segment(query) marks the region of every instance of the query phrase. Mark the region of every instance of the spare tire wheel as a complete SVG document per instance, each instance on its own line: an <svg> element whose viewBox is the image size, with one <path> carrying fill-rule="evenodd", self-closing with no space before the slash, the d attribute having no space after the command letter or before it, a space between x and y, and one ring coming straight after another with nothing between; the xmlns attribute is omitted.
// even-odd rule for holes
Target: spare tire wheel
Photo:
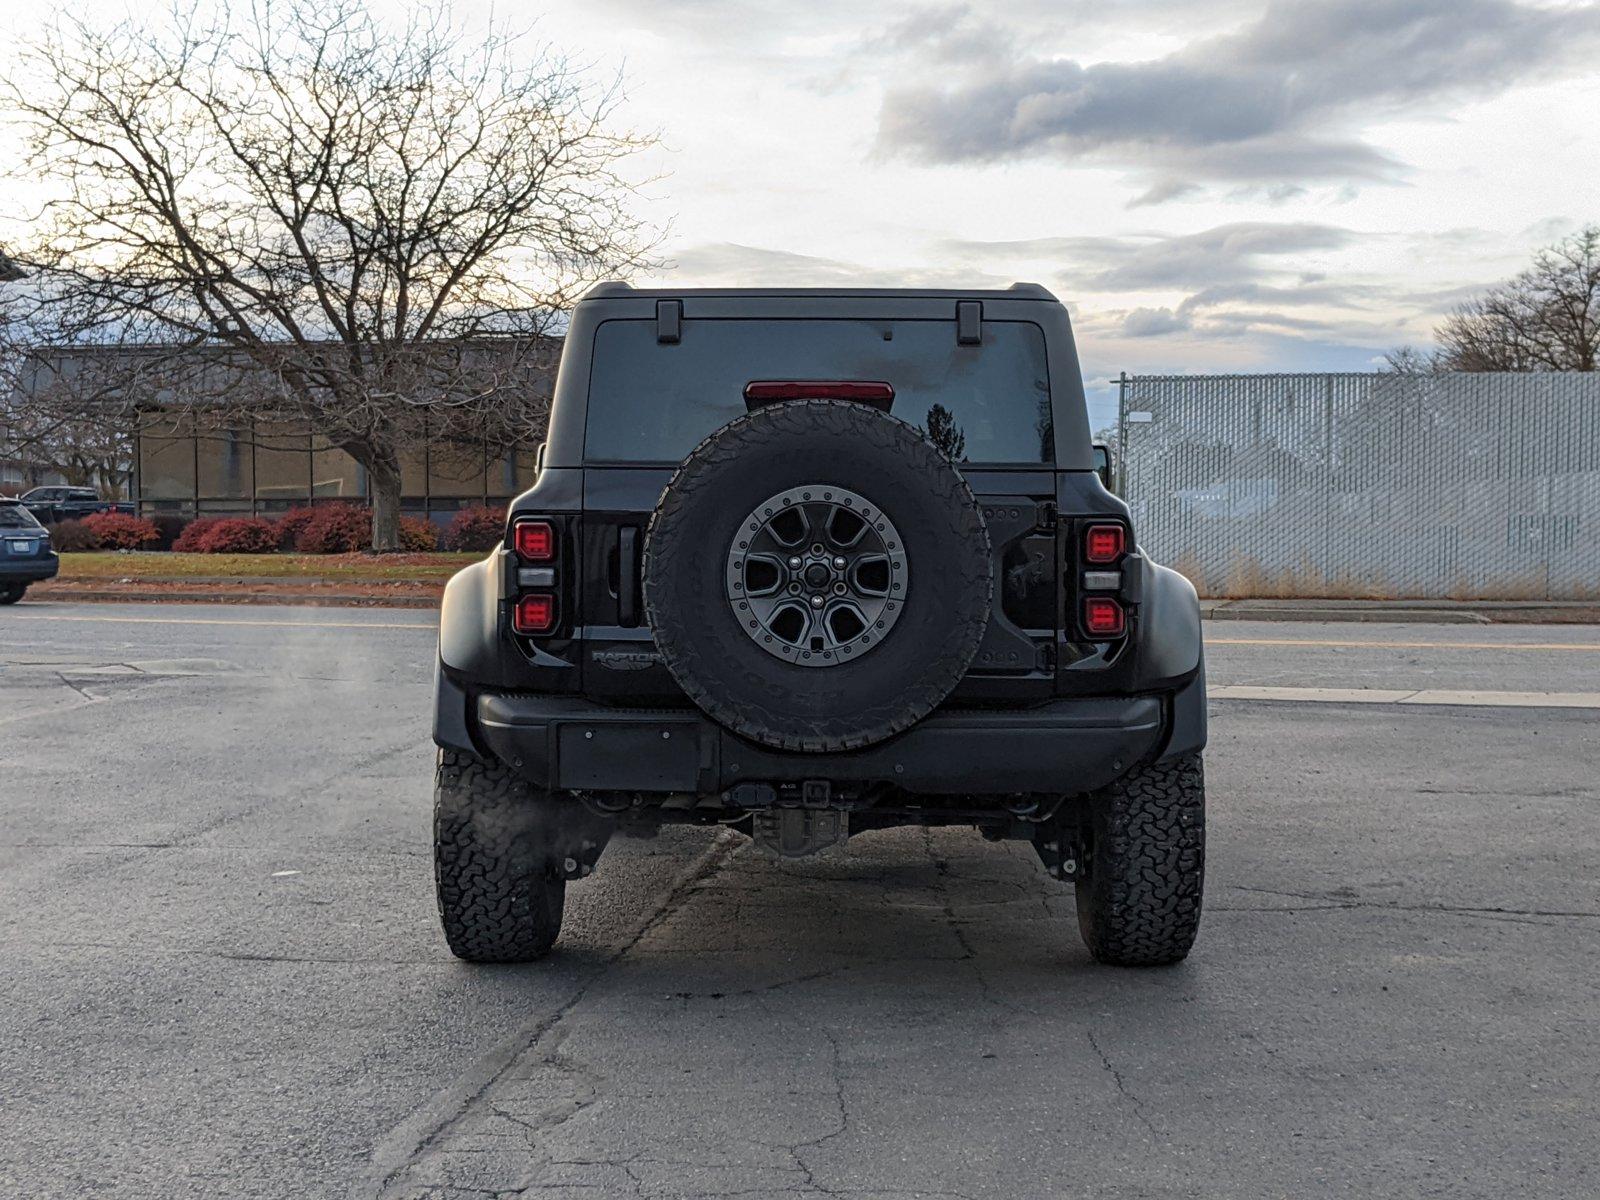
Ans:
<svg viewBox="0 0 1600 1200"><path fill-rule="evenodd" d="M659 650L673 677L697 705L725 728L759 743L782 749L825 752L862 747L887 739L923 718L946 698L972 662L989 619L993 586L990 541L980 512L962 475L919 430L877 409L846 401L799 400L758 409L715 432L690 453L664 491L648 530L644 566L645 609Z"/></svg>

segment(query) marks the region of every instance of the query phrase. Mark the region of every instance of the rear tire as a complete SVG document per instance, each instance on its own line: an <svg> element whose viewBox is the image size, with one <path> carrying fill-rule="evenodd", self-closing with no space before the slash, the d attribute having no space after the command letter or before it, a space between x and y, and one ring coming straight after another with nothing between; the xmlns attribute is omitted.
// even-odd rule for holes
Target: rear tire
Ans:
<svg viewBox="0 0 1600 1200"><path fill-rule="evenodd" d="M1195 941L1201 913L1204 870L1205 806L1202 760L1197 753L1139 768L1090 799L1084 866L1075 886L1081 937L1097 961L1118 966L1165 966L1185 959Z"/></svg>
<svg viewBox="0 0 1600 1200"><path fill-rule="evenodd" d="M15 604L23 598L28 585L24 583L0 585L0 605L8 605Z"/></svg>
<svg viewBox="0 0 1600 1200"><path fill-rule="evenodd" d="M435 798L434 851L438 906L447 944L456 956L471 962L529 962L546 956L557 938L563 917L565 881L553 872L550 857L552 823L550 797L501 766L464 752L444 750L438 756Z"/></svg>

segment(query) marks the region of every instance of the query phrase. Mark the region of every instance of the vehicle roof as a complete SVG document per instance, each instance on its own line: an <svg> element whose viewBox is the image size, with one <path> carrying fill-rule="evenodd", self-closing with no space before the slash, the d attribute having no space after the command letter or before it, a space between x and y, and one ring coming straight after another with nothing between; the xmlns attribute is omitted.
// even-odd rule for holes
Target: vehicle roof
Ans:
<svg viewBox="0 0 1600 1200"><path fill-rule="evenodd" d="M598 283L586 293L582 299L712 297L788 297L807 298L830 297L859 298L962 298L1057 301L1055 295L1038 283L1016 282L1005 288L921 288L771 287L637 288L621 280Z"/></svg>

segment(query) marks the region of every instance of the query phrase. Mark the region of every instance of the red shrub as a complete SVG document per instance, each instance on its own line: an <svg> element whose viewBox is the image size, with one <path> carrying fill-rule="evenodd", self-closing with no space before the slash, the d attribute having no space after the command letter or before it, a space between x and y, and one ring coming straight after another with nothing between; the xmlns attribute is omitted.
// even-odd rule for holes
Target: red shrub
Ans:
<svg viewBox="0 0 1600 1200"><path fill-rule="evenodd" d="M65 520L47 527L53 548L58 552L73 552L92 551L100 548L98 537L80 520Z"/></svg>
<svg viewBox="0 0 1600 1200"><path fill-rule="evenodd" d="M311 519L296 537L295 549L304 553L346 553L370 549L372 513L368 509L346 504L330 504L317 507Z"/></svg>
<svg viewBox="0 0 1600 1200"><path fill-rule="evenodd" d="M298 507L287 511L277 519L276 526L279 537L279 548L285 550L293 549L302 533L316 515L317 509L310 507Z"/></svg>
<svg viewBox="0 0 1600 1200"><path fill-rule="evenodd" d="M130 550L150 549L158 544L161 538L160 532L152 521L131 515L113 512L104 512L89 515L83 519L83 524L95 538L102 549Z"/></svg>
<svg viewBox="0 0 1600 1200"><path fill-rule="evenodd" d="M434 552L438 546L438 531L430 521L422 518L402 516L399 520L398 544L401 551L412 553Z"/></svg>
<svg viewBox="0 0 1600 1200"><path fill-rule="evenodd" d="M442 541L446 550L468 551L490 550L503 543L507 515L506 508L477 506L463 509L452 518Z"/></svg>
<svg viewBox="0 0 1600 1200"><path fill-rule="evenodd" d="M205 553L263 554L276 552L279 536L278 531L272 522L259 518L237 517L220 519L209 528L200 542L199 549Z"/></svg>
<svg viewBox="0 0 1600 1200"><path fill-rule="evenodd" d="M206 539L209 533L223 518L214 517L201 517L189 522L173 542L172 550L176 552L189 553L204 552Z"/></svg>

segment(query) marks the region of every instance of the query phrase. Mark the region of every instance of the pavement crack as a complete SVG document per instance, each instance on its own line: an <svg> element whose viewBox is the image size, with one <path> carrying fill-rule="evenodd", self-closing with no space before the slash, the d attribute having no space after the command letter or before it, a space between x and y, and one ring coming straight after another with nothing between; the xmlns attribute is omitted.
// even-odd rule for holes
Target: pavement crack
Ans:
<svg viewBox="0 0 1600 1200"><path fill-rule="evenodd" d="M980 997L986 1005L1006 1013L1032 1015L1032 1011L1002 998L992 986L976 948L964 927L954 905L948 882L954 876L948 862L937 855L933 846L931 830L926 827L922 830L925 849L934 865L938 881L936 903L950 928L961 952L957 961L969 964L978 986Z"/></svg>
<svg viewBox="0 0 1600 1200"><path fill-rule="evenodd" d="M1369 900L1341 891L1319 893L1282 890L1246 885L1233 885L1233 890L1305 901L1303 904L1266 906L1211 906L1217 911L1274 912L1302 912L1361 909L1384 910L1420 914L1475 916L1494 918L1600 919L1600 911L1482 906L1376 900Z"/></svg>
<svg viewBox="0 0 1600 1200"><path fill-rule="evenodd" d="M723 833L702 856L675 881L648 916L604 958L581 977L576 987L558 1007L511 1036L489 1058L492 1064L479 1075L447 1091L431 1106L426 1106L386 1139L406 1146L402 1152L388 1152L382 1144L373 1153L373 1170L351 1190L351 1197L380 1197L395 1194L398 1181L415 1165L434 1153L475 1107L488 1103L499 1114L490 1096L492 1089L524 1062L583 1001L602 978L648 937L702 881L719 871L740 847L740 838ZM587 1094L557 1106L533 1128L531 1142L598 1101L598 1090L582 1077ZM555 1046L542 1056L538 1064L583 1077L570 1060L558 1060ZM499 1189L500 1194L521 1194L514 1189Z"/></svg>
<svg viewBox="0 0 1600 1200"><path fill-rule="evenodd" d="M842 1051L838 1037L832 1030L822 1026L819 1031L830 1046L830 1078L838 1113L838 1124L836 1128L815 1139L794 1143L791 1149L795 1152L817 1148L847 1132L850 1125L850 1111L846 1097L842 1069ZM801 1162L802 1169L810 1170Z"/></svg>
<svg viewBox="0 0 1600 1200"><path fill-rule="evenodd" d="M732 998L758 997L792 987L829 978L853 969L849 964L810 972L794 977L731 991L715 991L705 992L679 991L671 994L673 998L684 1001L701 1000L719 1001Z"/></svg>
<svg viewBox="0 0 1600 1200"><path fill-rule="evenodd" d="M829 1044L829 1075L833 1101L837 1109L837 1122L835 1127L814 1138L790 1142L750 1139L753 1144L786 1154L801 1178L799 1187L776 1189L778 1191L835 1196L844 1194L854 1189L829 1188L817 1180L814 1167L805 1159L807 1154L850 1132L852 1118L845 1090L842 1060L842 1049L838 1036L828 1028L818 1026L817 1031Z"/></svg>
<svg viewBox="0 0 1600 1200"><path fill-rule="evenodd" d="M1099 1058L1106 1072L1109 1073L1119 1094L1127 1101L1135 1116L1146 1128L1152 1136L1159 1139L1162 1135L1150 1119L1143 1102L1136 1094L1129 1089L1123 1075L1112 1062L1109 1056L1100 1045L1092 1029L1086 1029L1085 1034L1091 1047Z"/></svg>
<svg viewBox="0 0 1600 1200"><path fill-rule="evenodd" d="M87 690L84 686L70 678L66 674L58 672L57 677L63 684L90 702L99 702L105 698L94 694Z"/></svg>
<svg viewBox="0 0 1600 1200"><path fill-rule="evenodd" d="M934 867L938 879L937 890L939 907L962 952L961 957L963 961L977 959L977 953L961 924L944 881L950 874L950 864L938 855L933 845L931 829L925 826L922 830L924 847Z"/></svg>

